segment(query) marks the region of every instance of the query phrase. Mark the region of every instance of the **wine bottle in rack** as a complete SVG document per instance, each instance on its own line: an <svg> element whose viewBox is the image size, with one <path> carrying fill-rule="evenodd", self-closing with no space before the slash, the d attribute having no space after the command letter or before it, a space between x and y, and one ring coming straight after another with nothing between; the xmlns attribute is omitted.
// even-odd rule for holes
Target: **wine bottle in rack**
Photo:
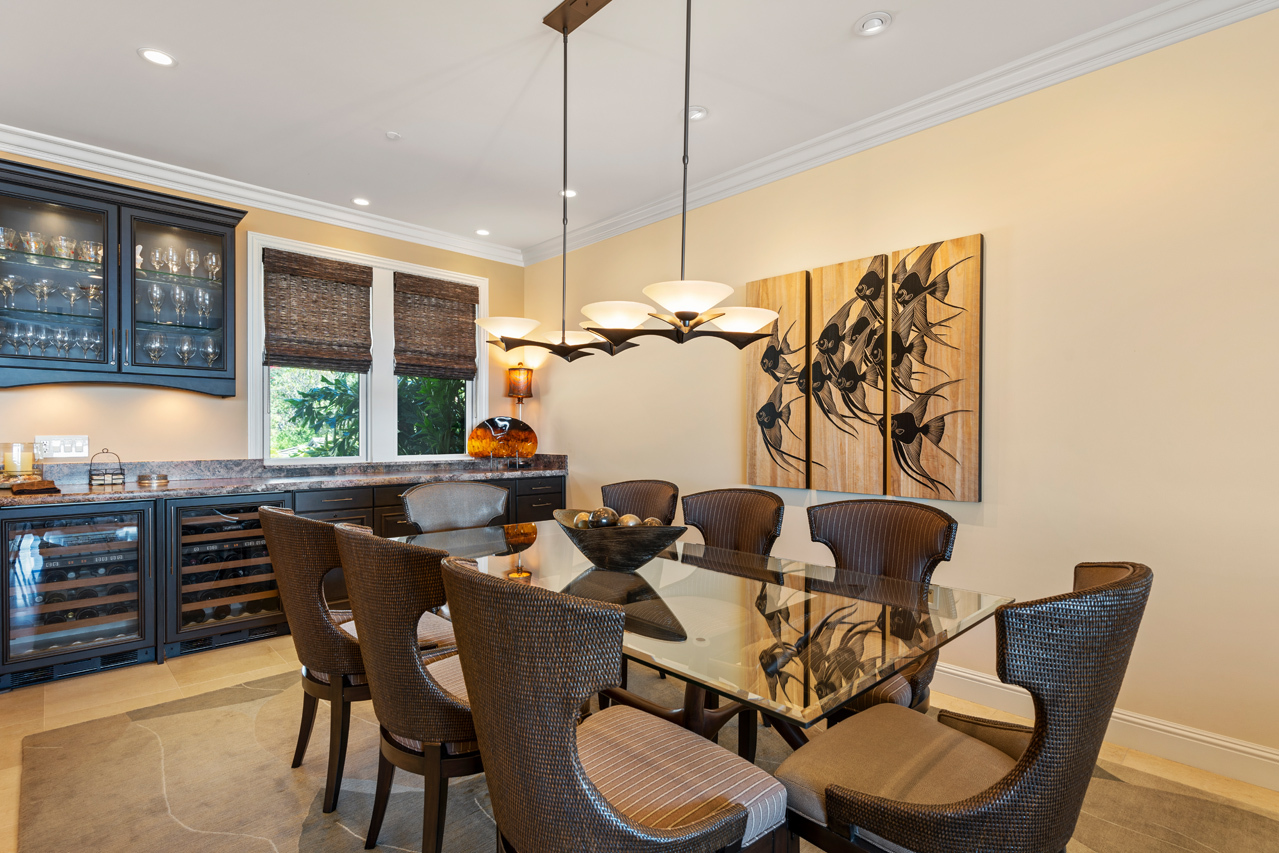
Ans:
<svg viewBox="0 0 1279 853"><path fill-rule="evenodd" d="M45 595L45 604L54 604L65 603L68 599L67 593L63 591L53 591Z"/></svg>
<svg viewBox="0 0 1279 853"><path fill-rule="evenodd" d="M126 584L118 583L112 585L107 588L107 595L112 596L125 595L131 592Z"/></svg>
<svg viewBox="0 0 1279 853"><path fill-rule="evenodd" d="M75 621L80 621L97 618L102 615L97 607L86 607L75 611Z"/></svg>
<svg viewBox="0 0 1279 853"><path fill-rule="evenodd" d="M61 612L44 615L43 624L46 625L65 624L68 620L67 615Z"/></svg>
<svg viewBox="0 0 1279 853"><path fill-rule="evenodd" d="M67 581L67 572L55 569L41 572L38 579L38 583L44 584L51 583L59 583Z"/></svg>

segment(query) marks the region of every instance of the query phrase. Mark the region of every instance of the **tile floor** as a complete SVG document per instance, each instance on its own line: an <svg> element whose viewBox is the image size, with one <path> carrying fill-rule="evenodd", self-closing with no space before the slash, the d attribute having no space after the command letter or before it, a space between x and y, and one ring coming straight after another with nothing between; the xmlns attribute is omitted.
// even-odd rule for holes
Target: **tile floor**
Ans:
<svg viewBox="0 0 1279 853"><path fill-rule="evenodd" d="M298 664L291 638L287 636L176 658L158 666L146 664L54 683L22 688L0 696L0 853L16 852L22 741L27 735L129 711L296 669ZM1136 751L1106 743L1101 758L1239 801L1254 811L1267 812L1279 820L1279 793ZM956 698L934 693L933 705L973 715L1020 721L1025 720Z"/></svg>

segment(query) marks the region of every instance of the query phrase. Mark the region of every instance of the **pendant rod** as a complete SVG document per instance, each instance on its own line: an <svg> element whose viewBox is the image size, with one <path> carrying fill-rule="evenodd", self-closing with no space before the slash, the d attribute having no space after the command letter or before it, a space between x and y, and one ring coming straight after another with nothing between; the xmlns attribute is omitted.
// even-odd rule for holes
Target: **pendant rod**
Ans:
<svg viewBox="0 0 1279 853"><path fill-rule="evenodd" d="M686 280L687 199L688 184L690 117L691 41L691 26L692 0L686 0L686 40L685 73L684 128L683 157L683 181L681 223L681 258L680 281Z"/></svg>
<svg viewBox="0 0 1279 853"><path fill-rule="evenodd" d="M569 29L566 21L563 30L563 135L562 168L562 304L561 323L561 344L566 344L566 304L567 282L567 236L568 214L567 178L568 160L568 43Z"/></svg>

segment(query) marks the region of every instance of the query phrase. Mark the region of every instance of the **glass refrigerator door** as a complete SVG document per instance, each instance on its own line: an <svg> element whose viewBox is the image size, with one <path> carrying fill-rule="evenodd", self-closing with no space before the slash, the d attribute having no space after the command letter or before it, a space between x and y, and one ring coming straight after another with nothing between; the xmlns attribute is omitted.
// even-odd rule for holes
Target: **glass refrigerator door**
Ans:
<svg viewBox="0 0 1279 853"><path fill-rule="evenodd" d="M120 512L60 518L50 517L4 523L9 600L8 662L37 656L59 654L142 638L140 573L146 569L139 539L141 512Z"/></svg>
<svg viewBox="0 0 1279 853"><path fill-rule="evenodd" d="M210 506L182 509L179 514L180 532L180 631L192 631L214 622L233 622L280 612L280 603L273 570L258 516L258 502L240 506Z"/></svg>

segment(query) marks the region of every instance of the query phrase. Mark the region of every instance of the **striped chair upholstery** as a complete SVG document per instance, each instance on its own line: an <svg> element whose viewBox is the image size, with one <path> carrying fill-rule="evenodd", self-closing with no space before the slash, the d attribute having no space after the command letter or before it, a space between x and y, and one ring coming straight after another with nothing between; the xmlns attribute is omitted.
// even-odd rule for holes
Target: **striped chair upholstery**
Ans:
<svg viewBox="0 0 1279 853"><path fill-rule="evenodd" d="M422 533L493 526L505 523L509 490L503 487L479 482L439 482L420 484L405 491L400 498L407 518Z"/></svg>
<svg viewBox="0 0 1279 853"><path fill-rule="evenodd" d="M619 683L625 613L620 606L598 603L481 573L469 561L446 557L442 573L456 623L460 657L473 712L495 819L506 846L518 853L575 853L585 850L709 853L755 842L772 851L783 829L785 795L773 778L746 761L668 721L625 707L609 707L578 725L581 706L593 693Z"/></svg>
<svg viewBox="0 0 1279 853"><path fill-rule="evenodd" d="M832 551L836 567L854 572L926 585L930 583L933 571L940 562L951 558L957 532L957 522L945 512L929 506L905 501L871 499L844 501L810 507L808 513L812 540L826 545ZM848 705L844 711L857 711L884 702L908 705L924 712L928 707L929 686L939 657L935 652L921 658ZM810 582L820 592L821 582Z"/></svg>
<svg viewBox="0 0 1279 853"><path fill-rule="evenodd" d="M726 549L764 556L768 556L781 531L784 508L783 500L771 492L755 489L734 488L708 491L686 496L683 500L684 523L700 530L707 547Z"/></svg>
<svg viewBox="0 0 1279 853"><path fill-rule="evenodd" d="M657 518L665 525L671 525L674 519L679 492L678 486L669 482L657 480L634 480L604 485L601 490L603 505L612 508L620 514L633 514L642 519L653 517Z"/></svg>

